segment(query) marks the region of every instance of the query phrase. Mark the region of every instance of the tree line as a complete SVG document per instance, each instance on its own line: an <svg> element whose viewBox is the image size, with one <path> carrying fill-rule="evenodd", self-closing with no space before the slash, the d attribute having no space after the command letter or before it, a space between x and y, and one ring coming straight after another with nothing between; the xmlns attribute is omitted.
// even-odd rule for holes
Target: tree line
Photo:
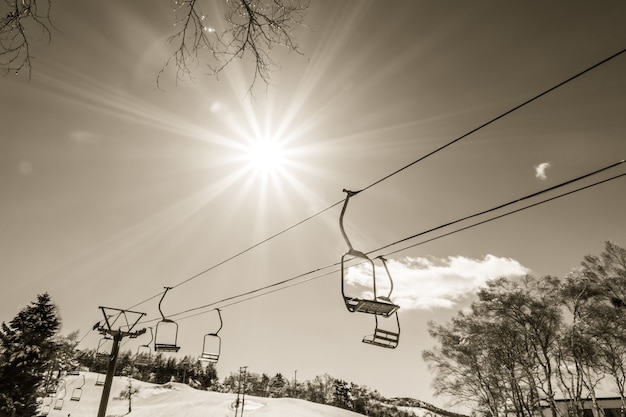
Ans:
<svg viewBox="0 0 626 417"><path fill-rule="evenodd" d="M108 357L98 354L96 349L78 349L78 331L65 336L57 334L62 322L57 308L48 294L37 295L37 300L23 309L8 324L3 321L0 331L0 417L15 417L36 415L39 399L55 391L65 375L88 370L93 372L106 373ZM166 357L161 354L138 356L129 351L119 352L116 369L116 376L131 376L139 380L161 384L173 381L187 383L195 388L220 392L238 392L261 397L291 397L348 409L369 416L409 417L413 414L400 408L374 390L324 374L311 380L293 382L279 373L271 377L267 374L248 373L242 384L238 373L231 373L220 382L213 364L207 365L189 355L182 358ZM129 392L121 392L120 397L124 398Z"/></svg>
<svg viewBox="0 0 626 417"><path fill-rule="evenodd" d="M449 396L453 401L471 406L476 413L494 417L522 417L541 416L544 408L553 417L583 416L583 400L591 400L594 417L603 417L604 413L597 401L597 391L600 383L614 387L612 396L621 398L622 410L626 408L624 389L626 379L626 249L607 241L604 251L598 256L587 255L579 266L562 279L550 276L541 278L527 276L522 279L502 278L490 282L477 294L478 300L447 323L429 323L429 332L436 341L435 347L422 353L434 376L433 388L437 394ZM566 414L557 405L557 397L566 402Z"/></svg>

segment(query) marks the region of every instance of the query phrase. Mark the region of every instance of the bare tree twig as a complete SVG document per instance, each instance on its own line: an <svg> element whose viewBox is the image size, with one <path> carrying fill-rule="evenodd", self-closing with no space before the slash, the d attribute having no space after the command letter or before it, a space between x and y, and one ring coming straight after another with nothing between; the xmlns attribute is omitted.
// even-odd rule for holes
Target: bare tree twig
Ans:
<svg viewBox="0 0 626 417"><path fill-rule="evenodd" d="M0 71L4 76L14 71L17 75L21 71L27 71L29 80L32 72L32 57L31 43L38 34L41 39L50 44L51 38L51 33L50 29L54 27L50 18L51 6L51 0L4 0L0 5Z"/></svg>
<svg viewBox="0 0 626 417"><path fill-rule="evenodd" d="M175 68L177 82L187 78L192 79L191 68L205 58L211 75L218 76L231 63L248 55L252 57L254 65L254 71L250 85L249 92L260 79L267 87L270 83L270 72L279 69L271 54L272 50L277 47L285 47L288 51L302 54L292 35L296 26L305 26L304 18L309 6L309 0L225 0L226 10L224 18L228 27L219 32L205 24L206 15L200 12L197 0L174 0L174 8L177 15L175 25L180 28L167 40L177 47L156 78L159 85L166 68L172 64Z"/></svg>

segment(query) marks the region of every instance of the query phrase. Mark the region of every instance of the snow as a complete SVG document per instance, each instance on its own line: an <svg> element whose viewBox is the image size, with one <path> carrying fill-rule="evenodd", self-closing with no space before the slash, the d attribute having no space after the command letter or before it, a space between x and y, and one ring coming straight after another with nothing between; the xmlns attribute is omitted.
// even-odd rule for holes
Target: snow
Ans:
<svg viewBox="0 0 626 417"><path fill-rule="evenodd" d="M128 399L120 399L120 393L128 387L128 377L114 377L106 415L108 417L209 417L233 416L235 412L234 404L238 395L230 393L220 393L198 390L181 383L153 384L132 379L132 387L139 390L132 397L132 412L128 414ZM97 415L103 388L95 385L97 373L81 372L81 376L69 376L65 378L66 388L65 393L61 388L52 398L48 397L43 404L50 404L48 417L93 417ZM269 416L278 417L354 417L360 414L338 408L297 399L283 398L266 398L245 396L244 414L259 417ZM71 401L72 393L82 385L82 394L79 401ZM52 409L57 399L63 399L63 406L61 410ZM85 375L85 385L81 384Z"/></svg>

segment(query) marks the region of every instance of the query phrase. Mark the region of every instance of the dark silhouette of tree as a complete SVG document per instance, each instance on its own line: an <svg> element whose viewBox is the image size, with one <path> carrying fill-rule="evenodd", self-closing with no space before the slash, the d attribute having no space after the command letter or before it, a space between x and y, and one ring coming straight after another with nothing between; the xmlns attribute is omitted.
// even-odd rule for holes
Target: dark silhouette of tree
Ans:
<svg viewBox="0 0 626 417"><path fill-rule="evenodd" d="M156 77L158 86L166 69L173 65L176 81L192 78L192 73L199 63L206 63L209 74L217 76L233 61L249 58L254 68L250 88L260 79L267 85L270 81L270 72L279 68L272 57L273 49L279 47L302 54L292 35L296 26L304 26L304 17L309 7L309 0L222 0L223 16L212 16L207 10L214 10L212 2L193 0L171 0L174 13L174 32L168 39L174 51ZM32 68L32 43L41 40L50 43L53 26L51 14L53 0L6 0L0 4L0 70L4 73L27 71L30 79Z"/></svg>
<svg viewBox="0 0 626 417"><path fill-rule="evenodd" d="M45 293L37 296L37 300L20 311L16 317L12 319L8 325L3 322L0 331L0 415L7 416L31 416L35 413L37 405L36 400L40 389L43 385L45 373L51 371L56 350L56 346L53 339L60 326L60 320L57 314L57 307L51 302L49 294Z"/></svg>

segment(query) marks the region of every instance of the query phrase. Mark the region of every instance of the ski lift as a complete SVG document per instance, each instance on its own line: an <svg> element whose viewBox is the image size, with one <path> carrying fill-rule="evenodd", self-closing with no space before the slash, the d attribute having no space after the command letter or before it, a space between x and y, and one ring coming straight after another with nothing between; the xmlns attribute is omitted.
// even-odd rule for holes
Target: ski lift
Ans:
<svg viewBox="0 0 626 417"><path fill-rule="evenodd" d="M102 386L105 384L106 376L105 374L98 373L97 376L95 383L96 386Z"/></svg>
<svg viewBox="0 0 626 417"><path fill-rule="evenodd" d="M107 351L107 349L110 345L112 348L113 339L107 335L99 340L95 355L98 362L103 362L107 361L110 357L110 347Z"/></svg>
<svg viewBox="0 0 626 417"><path fill-rule="evenodd" d="M151 326L149 328L151 335L151 340L146 344L138 346L136 354L134 363L135 365L144 366L149 365L151 353L150 345L154 340L154 334Z"/></svg>
<svg viewBox="0 0 626 417"><path fill-rule="evenodd" d="M341 258L341 287L342 293L346 307L350 312L358 312L377 315L378 316L389 317L399 309L399 306L391 302L390 298L391 290L388 296L381 296L377 295L375 263L364 253L354 249L344 229L343 220L350 197L355 196L358 192L351 191L343 189L347 194L340 216L340 229L349 249ZM346 295L345 291L346 271L345 261L348 256L362 259L369 263L371 267L373 298L362 298ZM390 275L388 274L392 289L393 287L393 282Z"/></svg>
<svg viewBox="0 0 626 417"><path fill-rule="evenodd" d="M163 319L157 323L155 330L154 350L158 352L178 352L180 348L177 344L178 328L178 324L174 321L165 317L161 309L161 304L167 292L172 287L164 287L165 289L158 306L159 311ZM167 341L159 340L159 327L162 331L167 330L169 338Z"/></svg>
<svg viewBox="0 0 626 417"><path fill-rule="evenodd" d="M213 333L209 333L204 336L203 341L203 345L202 352L198 360L212 363L216 363L218 362L221 350L221 339L218 334L222 327L223 323L220 309L216 309L217 311L220 323L219 328Z"/></svg>
<svg viewBox="0 0 626 417"><path fill-rule="evenodd" d="M82 384L79 386L73 389L71 396L70 401L80 401L82 394L83 389L82 389L85 384L85 375L82 375Z"/></svg>

